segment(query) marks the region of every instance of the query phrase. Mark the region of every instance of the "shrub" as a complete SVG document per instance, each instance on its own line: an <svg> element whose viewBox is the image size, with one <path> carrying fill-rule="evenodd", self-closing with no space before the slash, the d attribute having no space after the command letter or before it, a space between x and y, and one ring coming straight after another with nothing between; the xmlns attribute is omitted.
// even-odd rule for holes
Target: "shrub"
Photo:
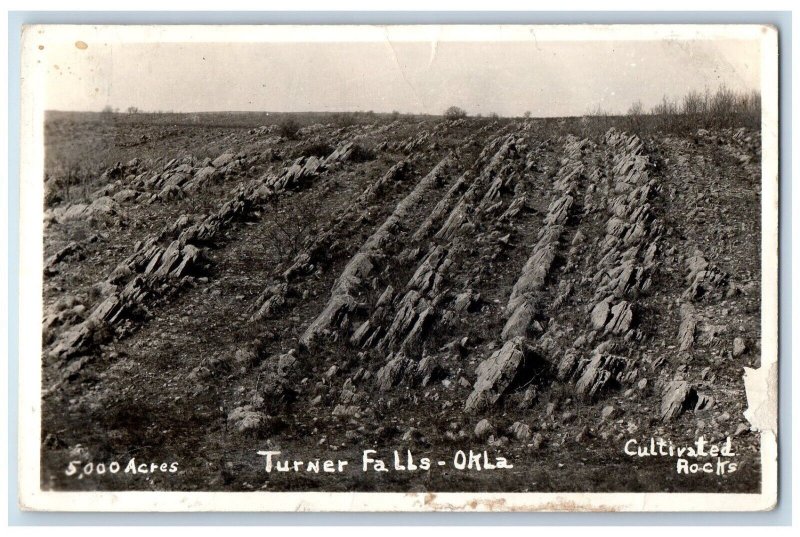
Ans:
<svg viewBox="0 0 800 537"><path fill-rule="evenodd" d="M344 112L342 113L338 113L333 116L333 121L336 126L341 128L348 127L352 126L359 122L356 113L352 112Z"/></svg>
<svg viewBox="0 0 800 537"><path fill-rule="evenodd" d="M459 107L455 106L451 106L444 111L444 117L448 119L458 119L467 117L467 114L465 110Z"/></svg>
<svg viewBox="0 0 800 537"><path fill-rule="evenodd" d="M375 152L371 148L363 146L362 144L355 144L351 155L350 160L354 162L364 162L375 159Z"/></svg>
<svg viewBox="0 0 800 537"><path fill-rule="evenodd" d="M641 101L635 101L628 109L627 115L632 116L638 116L643 114L644 110L643 106Z"/></svg>
<svg viewBox="0 0 800 537"><path fill-rule="evenodd" d="M278 126L278 131L281 136L291 140L297 139L300 128L300 125L298 121L292 117L287 117L280 122Z"/></svg>
<svg viewBox="0 0 800 537"><path fill-rule="evenodd" d="M629 109L626 115L626 124L628 129L637 132L644 130L665 132L692 131L702 128L726 128L743 127L758 128L760 124L761 106L761 97L759 91L736 92L722 84L715 92L707 90L703 93L691 91L678 100L664 96L660 102L650 109L649 115L644 113L640 103L634 103Z"/></svg>

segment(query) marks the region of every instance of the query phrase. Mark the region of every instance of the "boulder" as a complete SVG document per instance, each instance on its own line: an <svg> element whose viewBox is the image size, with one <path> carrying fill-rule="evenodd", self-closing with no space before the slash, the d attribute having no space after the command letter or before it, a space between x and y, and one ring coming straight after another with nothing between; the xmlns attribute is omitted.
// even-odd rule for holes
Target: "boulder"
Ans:
<svg viewBox="0 0 800 537"><path fill-rule="evenodd" d="M475 438L479 440L485 440L494 432L494 428L488 420L484 418L477 423L475 428L474 433Z"/></svg>
<svg viewBox="0 0 800 537"><path fill-rule="evenodd" d="M495 404L515 382L520 380L519 376L531 366L531 362L534 358L532 350L524 342L524 338L516 337L504 344L502 348L496 351L479 365L477 369L477 379L472 392L465 403L465 410L473 412Z"/></svg>
<svg viewBox="0 0 800 537"><path fill-rule="evenodd" d="M618 375L626 368L627 363L624 358L612 355L599 354L595 354L587 365L576 383L576 391L581 395L591 400L595 398L602 392L607 389L618 379Z"/></svg>
<svg viewBox="0 0 800 537"><path fill-rule="evenodd" d="M236 408L228 415L227 420L230 425L236 430L241 433L261 428L266 422L267 417L264 413L253 410L251 405L241 406Z"/></svg>
<svg viewBox="0 0 800 537"><path fill-rule="evenodd" d="M456 295L453 305L454 311L461 312L465 312L470 310L474 304L480 300L480 294L474 292L470 289L468 289L463 292Z"/></svg>
<svg viewBox="0 0 800 537"><path fill-rule="evenodd" d="M411 366L413 362L401 354L393 356L391 354L389 361L377 372L375 380L380 391L387 391L393 387L400 383L407 368Z"/></svg>
<svg viewBox="0 0 800 537"><path fill-rule="evenodd" d="M513 312L505 324L501 333L501 338L506 341L515 337L527 337L533 320L534 313L534 308L529 302L525 301L520 304Z"/></svg>
<svg viewBox="0 0 800 537"><path fill-rule="evenodd" d="M605 332L620 335L624 334L631 328L634 318L634 313L632 305L626 301L622 301L611 308L611 318L606 325Z"/></svg>
<svg viewBox="0 0 800 537"><path fill-rule="evenodd" d="M528 442L531 437L531 431L530 427L526 424L521 422L514 422L509 430L512 435L520 442Z"/></svg>
<svg viewBox="0 0 800 537"><path fill-rule="evenodd" d="M134 200L139 194L135 190L129 189L123 189L113 195L112 199L117 203L121 203Z"/></svg>
<svg viewBox="0 0 800 537"><path fill-rule="evenodd" d="M675 380L670 382L664 387L660 411L660 416L663 421L668 421L674 419L685 411L695 407L698 401L698 395L696 389L686 381L682 380Z"/></svg>
<svg viewBox="0 0 800 537"><path fill-rule="evenodd" d="M745 341L739 337L735 337L733 344L733 350L732 355L735 357L741 356L747 352L747 347Z"/></svg>
<svg viewBox="0 0 800 537"><path fill-rule="evenodd" d="M354 298L345 294L338 294L332 296L322 313L317 317L314 320L304 332L300 339L300 344L306 347L310 347L317 338L321 337L324 333L333 328L341 326L345 319L356 306L356 302Z"/></svg>
<svg viewBox="0 0 800 537"><path fill-rule="evenodd" d="M695 334L697 322L694 305L688 304L682 304L680 312L681 314L681 322L678 336L680 344L680 350L684 351L692 348L694 344Z"/></svg>
<svg viewBox="0 0 800 537"><path fill-rule="evenodd" d="M611 310L610 303L611 299L610 297L595 305L591 313L591 321L594 329L599 330L605 326L609 318Z"/></svg>
<svg viewBox="0 0 800 537"><path fill-rule="evenodd" d="M220 168L228 164L235 158L235 154L231 153L224 153L213 160L212 165L216 168Z"/></svg>
<svg viewBox="0 0 800 537"><path fill-rule="evenodd" d="M221 174L215 167L211 166L207 166L198 170L195 174L192 183L195 187L203 185L209 182L218 180L221 176Z"/></svg>

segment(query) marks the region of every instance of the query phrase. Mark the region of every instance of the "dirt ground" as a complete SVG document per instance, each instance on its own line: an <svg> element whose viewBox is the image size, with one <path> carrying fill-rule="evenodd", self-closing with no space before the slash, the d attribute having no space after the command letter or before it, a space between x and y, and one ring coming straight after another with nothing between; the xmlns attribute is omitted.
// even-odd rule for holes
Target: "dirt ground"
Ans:
<svg viewBox="0 0 800 537"><path fill-rule="evenodd" d="M276 126L117 124L55 116L46 124L48 159L43 338L42 487L62 490L754 492L760 489L759 440L746 421L743 368L760 364L760 134L745 128L637 135L614 129L592 132L540 120L386 118L346 126L312 123L288 138ZM687 460L712 464L713 471L683 475L676 456L629 456L624 448L662 438L677 446L692 446L700 437L714 446L730 440L734 455ZM281 451L280 460L348 460L343 472L267 472L261 451ZM402 456L433 461L430 470L394 469L394 450ZM66 154L80 155L82 180L63 182ZM458 451L480 453L482 470L456 468ZM361 466L365 450L391 468L385 473ZM483 453L490 462L503 457L513 468L486 469Z"/></svg>

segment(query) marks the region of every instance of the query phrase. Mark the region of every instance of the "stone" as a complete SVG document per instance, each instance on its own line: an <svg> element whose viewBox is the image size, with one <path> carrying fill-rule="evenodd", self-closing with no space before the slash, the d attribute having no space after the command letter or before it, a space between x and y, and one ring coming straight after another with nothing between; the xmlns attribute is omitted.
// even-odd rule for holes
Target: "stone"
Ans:
<svg viewBox="0 0 800 537"><path fill-rule="evenodd" d="M356 405L349 405L337 404L332 411L332 415L338 417L354 417L360 412L360 408Z"/></svg>
<svg viewBox="0 0 800 537"><path fill-rule="evenodd" d="M124 189L114 194L112 198L116 203L121 203L133 200L138 196L138 192L134 190L130 189Z"/></svg>
<svg viewBox="0 0 800 537"><path fill-rule="evenodd" d="M377 372L375 381L380 391L386 391L400 383L407 368L411 366L413 362L401 354L392 357L391 354L389 361Z"/></svg>
<svg viewBox="0 0 800 537"><path fill-rule="evenodd" d="M248 366L255 362L256 358L256 355L253 351L244 349L237 349L234 355L234 359L236 363L244 366Z"/></svg>
<svg viewBox="0 0 800 537"><path fill-rule="evenodd" d="M750 427L749 425L744 423L740 423L737 427L734 433L734 436L739 436L747 433L750 432Z"/></svg>
<svg viewBox="0 0 800 537"><path fill-rule="evenodd" d="M446 372L439 364L437 359L432 356L424 356L417 365L415 376L417 381L421 386L425 387L435 380L443 378L446 374Z"/></svg>
<svg viewBox="0 0 800 537"><path fill-rule="evenodd" d="M356 306L355 299L348 295L345 294L332 296L322 313L317 317L305 331L300 339L300 344L306 347L310 347L315 341L332 328L339 326L346 315L350 313Z"/></svg>
<svg viewBox="0 0 800 537"><path fill-rule="evenodd" d="M626 333L631 328L634 318L634 314L632 305L629 302L623 301L611 308L611 319L606 325L606 333L611 333L619 335Z"/></svg>
<svg viewBox="0 0 800 537"><path fill-rule="evenodd" d="M578 394L583 396L590 400L595 398L617 381L617 377L625 368L627 364L626 359L613 355L595 354L591 360L587 365L576 383L576 390Z"/></svg>
<svg viewBox="0 0 800 537"><path fill-rule="evenodd" d="M695 314L695 308L690 304L682 304L680 312L681 316L681 322L678 336L680 344L680 350L685 351L692 348L694 344L697 321Z"/></svg>
<svg viewBox="0 0 800 537"><path fill-rule="evenodd" d="M747 352L747 347L745 341L739 337L735 337L733 344L733 356L736 357L743 355Z"/></svg>
<svg viewBox="0 0 800 537"><path fill-rule="evenodd" d="M476 439L480 440L484 440L488 438L494 431L494 429L488 420L484 418L478 422L474 430L474 435Z"/></svg>
<svg viewBox="0 0 800 537"><path fill-rule="evenodd" d="M557 377L563 381L569 379L574 373L577 368L579 355L575 350L571 349L565 352L562 356L557 367Z"/></svg>
<svg viewBox="0 0 800 537"><path fill-rule="evenodd" d="M527 424L520 422L514 422L510 428L511 433L518 441L523 442L528 442L530 439L532 434L530 428Z"/></svg>
<svg viewBox="0 0 800 537"><path fill-rule="evenodd" d="M240 433L258 429L262 427L266 422L267 417L264 413L253 410L252 405L248 405L236 408L227 416L227 421Z"/></svg>
<svg viewBox="0 0 800 537"><path fill-rule="evenodd" d="M598 330L602 329L607 323L611 309L610 304L610 298L608 298L595 305L591 313L591 321L594 328Z"/></svg>
<svg viewBox="0 0 800 537"><path fill-rule="evenodd" d="M618 409L612 405L606 405L601 412L601 419L604 421L613 420L618 414Z"/></svg>
<svg viewBox="0 0 800 537"><path fill-rule="evenodd" d="M201 186L209 182L216 181L220 179L222 175L214 166L207 166L198 170L195 174L192 183L194 187Z"/></svg>
<svg viewBox="0 0 800 537"><path fill-rule="evenodd" d="M215 168L219 168L224 166L232 161L236 156L232 153L224 153L213 160L212 164Z"/></svg>
<svg viewBox="0 0 800 537"><path fill-rule="evenodd" d="M520 304L513 312L503 327L501 334L501 338L506 341L515 337L527 337L530 328L532 324L534 312L533 306L529 302L525 301Z"/></svg>
<svg viewBox="0 0 800 537"><path fill-rule="evenodd" d="M288 376L296 366L298 361L295 355L294 349L293 350L283 354L278 358L277 368L280 375L284 376Z"/></svg>
<svg viewBox="0 0 800 537"><path fill-rule="evenodd" d="M660 409L660 416L663 421L668 421L677 417L687 410L694 408L698 401L698 395L695 388L686 381L680 380L675 380L668 383L663 390L662 401Z"/></svg>
<svg viewBox="0 0 800 537"><path fill-rule="evenodd" d="M469 396L465 405L465 410L472 412L488 406L494 405L524 370L532 364L527 363L533 359L532 351L524 342L523 338L517 337L505 343L502 348L495 352L477 367L477 380L474 385L473 391Z"/></svg>
<svg viewBox="0 0 800 537"><path fill-rule="evenodd" d="M454 301L453 308L456 311L461 312L465 312L470 310L473 305L480 299L480 295L475 293L470 289L469 289L461 293L456 296Z"/></svg>

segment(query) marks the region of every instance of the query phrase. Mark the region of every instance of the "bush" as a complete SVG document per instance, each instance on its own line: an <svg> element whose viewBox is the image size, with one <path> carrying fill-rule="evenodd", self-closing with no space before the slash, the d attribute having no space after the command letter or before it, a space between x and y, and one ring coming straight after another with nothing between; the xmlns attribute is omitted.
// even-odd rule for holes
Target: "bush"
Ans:
<svg viewBox="0 0 800 537"><path fill-rule="evenodd" d="M458 119L467 117L467 114L465 110L459 107L455 106L450 106L452 107L447 108L444 113L444 117L448 119Z"/></svg>
<svg viewBox="0 0 800 537"><path fill-rule="evenodd" d="M344 112L342 113L336 113L333 118L333 121L336 126L340 128L349 127L354 125L359 122L356 113L352 112Z"/></svg>
<svg viewBox="0 0 800 537"><path fill-rule="evenodd" d="M629 130L644 129L665 132L690 131L700 128L746 127L759 128L761 112L761 97L759 91L743 92L736 92L723 85L714 92L707 90L703 93L692 91L683 96L680 101L664 96L661 101L649 111L649 118L646 119L640 103L634 103L627 113L627 122Z"/></svg>
<svg viewBox="0 0 800 537"><path fill-rule="evenodd" d="M299 122L292 117L287 117L280 122L278 126L278 131L281 136L291 140L297 139L300 128Z"/></svg>
<svg viewBox="0 0 800 537"><path fill-rule="evenodd" d="M375 153L373 149L364 146L360 144L355 144L350 159L353 162L364 162L372 160L375 158Z"/></svg>

